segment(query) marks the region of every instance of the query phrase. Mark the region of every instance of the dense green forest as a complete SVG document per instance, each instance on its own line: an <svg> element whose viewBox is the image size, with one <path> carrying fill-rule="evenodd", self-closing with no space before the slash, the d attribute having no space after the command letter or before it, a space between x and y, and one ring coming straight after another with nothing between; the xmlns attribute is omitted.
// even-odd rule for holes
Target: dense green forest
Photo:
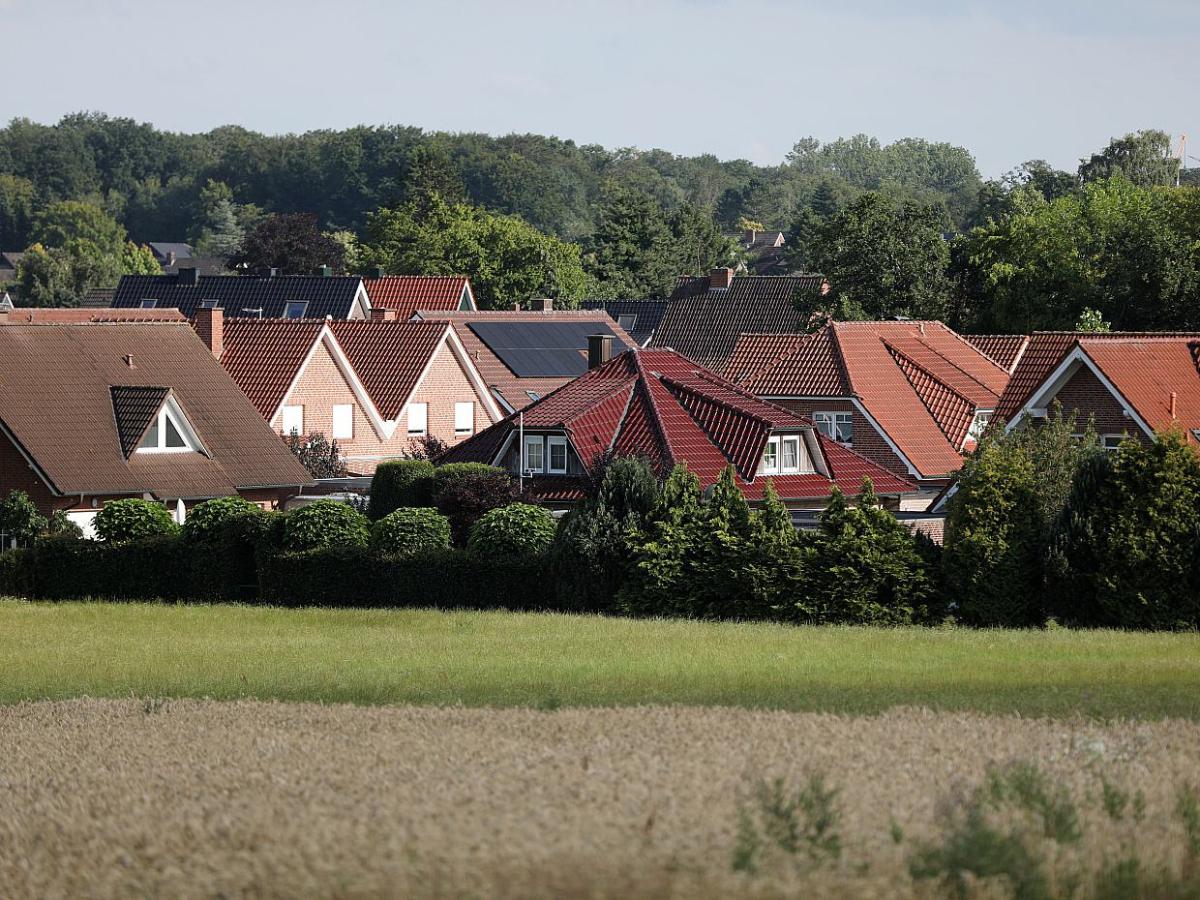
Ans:
<svg viewBox="0 0 1200 900"><path fill-rule="evenodd" d="M912 138L886 145L862 135L826 143L804 137L776 167L651 150L607 149L546 136L431 133L398 125L268 136L231 125L200 134L170 133L127 119L82 112L48 126L17 118L0 131L0 250L30 250L17 279L23 303L77 304L89 288L113 284L121 272L155 270L140 245L150 241L189 241L203 254L301 272L316 258L349 270L470 274L484 303L498 305L547 293L569 303L585 297L652 297L666 295L676 275L738 260L739 249L725 236L751 222L787 233L791 267L826 273L834 289L823 312L842 317L913 315L945 319L963 329L1022 330L1072 326L1085 312L1098 327L1199 327L1200 208L1195 189L1173 189L1179 172L1165 133L1150 130L1116 139L1068 173L1032 160L1000 179L984 181L966 149Z"/></svg>

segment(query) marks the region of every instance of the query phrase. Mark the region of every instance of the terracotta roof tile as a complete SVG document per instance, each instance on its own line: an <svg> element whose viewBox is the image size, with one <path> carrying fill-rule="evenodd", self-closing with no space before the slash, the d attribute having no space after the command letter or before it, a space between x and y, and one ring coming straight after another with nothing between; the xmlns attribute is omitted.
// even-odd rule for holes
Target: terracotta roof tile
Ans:
<svg viewBox="0 0 1200 900"><path fill-rule="evenodd" d="M372 308L394 310L401 319L408 319L419 310L458 311L464 299L464 292L469 292L469 280L464 276L390 275L377 278L363 279Z"/></svg>
<svg viewBox="0 0 1200 900"><path fill-rule="evenodd" d="M1011 374L1029 342L1029 336L1020 334L1004 334L974 335L962 334L962 338L970 343L985 355Z"/></svg>
<svg viewBox="0 0 1200 900"><path fill-rule="evenodd" d="M329 323L334 336L382 417L390 422L397 419L448 331L447 324L434 322L359 321L336 321Z"/></svg>
<svg viewBox="0 0 1200 900"><path fill-rule="evenodd" d="M325 324L322 320L306 319L295 320L281 319L225 318L224 323L224 351L220 362L246 394L265 419L272 418L312 349Z"/></svg>

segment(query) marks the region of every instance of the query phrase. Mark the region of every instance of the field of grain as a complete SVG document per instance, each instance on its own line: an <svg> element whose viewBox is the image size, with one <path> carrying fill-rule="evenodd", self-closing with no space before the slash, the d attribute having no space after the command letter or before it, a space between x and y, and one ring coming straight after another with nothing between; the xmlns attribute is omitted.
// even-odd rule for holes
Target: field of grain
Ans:
<svg viewBox="0 0 1200 900"><path fill-rule="evenodd" d="M923 852L927 863L960 839L969 799L990 768L1034 761L1047 778L1032 802L997 811L995 843L1023 822L1026 870L1037 864L1048 897L1077 878L1089 896L1099 871L1138 854L1140 870L1178 879L1200 852L1189 844L1185 785L1200 786L1200 724L1188 721L1121 722L1033 719L900 709L876 716L668 707L536 710L333 706L246 701L77 700L0 706L0 879L6 898L89 897L674 897L763 896L931 896L943 892L938 879L914 880L910 871ZM800 810L797 843L787 850L762 794L779 777L786 792L812 785L813 774L824 776L830 822L820 829ZM987 836L972 831L975 857L988 856Z"/></svg>

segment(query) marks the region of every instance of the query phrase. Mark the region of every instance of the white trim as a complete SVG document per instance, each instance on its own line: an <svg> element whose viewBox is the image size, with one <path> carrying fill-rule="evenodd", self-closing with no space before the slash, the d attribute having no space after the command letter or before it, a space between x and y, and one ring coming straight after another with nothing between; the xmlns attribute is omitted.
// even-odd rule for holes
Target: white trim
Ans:
<svg viewBox="0 0 1200 900"><path fill-rule="evenodd" d="M853 419L854 415L852 411L823 409L813 409L811 417L815 428L837 443L852 447L854 442L854 424ZM838 416L849 418L850 437L848 441L841 440L838 436ZM826 435L818 421L818 416L827 417L834 433Z"/></svg>
<svg viewBox="0 0 1200 900"><path fill-rule="evenodd" d="M348 310L347 319L370 319L372 306L363 280L360 276L356 291L349 312ZM354 315L357 308L358 316Z"/></svg>
<svg viewBox="0 0 1200 900"><path fill-rule="evenodd" d="M491 465L498 466L505 455L511 447L517 436L517 428L513 427L509 432L502 443L497 453L490 462ZM520 458L518 461L518 469L521 464Z"/></svg>
<svg viewBox="0 0 1200 900"><path fill-rule="evenodd" d="M545 463L545 473L564 475L569 472L569 451L570 443L565 435L546 435L544 451ZM553 450L554 446L562 446L564 455L563 466L560 470L553 467Z"/></svg>
<svg viewBox="0 0 1200 900"><path fill-rule="evenodd" d="M483 402L489 416L494 423L504 418L506 414L495 403L483 377L474 364L452 325L447 323L443 343L448 343L453 354L463 368L476 393ZM439 345L438 350L443 346Z"/></svg>
<svg viewBox="0 0 1200 900"><path fill-rule="evenodd" d="M853 405L858 409L889 447L906 467L911 475L919 481L925 478L917 469L877 421L866 409L858 398L850 398ZM928 478L938 478L945 477L944 473L938 475L928 476Z"/></svg>
<svg viewBox="0 0 1200 900"><path fill-rule="evenodd" d="M182 408L174 397L170 390L155 415L155 423L159 428L159 447L144 447L140 445L145 439L145 432L133 452L139 454L166 454L199 453L206 456L210 456ZM184 442L185 447L167 447L162 445L164 431L162 424L164 419L169 419ZM152 427L148 424L146 432Z"/></svg>
<svg viewBox="0 0 1200 900"><path fill-rule="evenodd" d="M1127 401L1120 392L1081 347L1077 345L1059 364L1051 374L1044 379L1035 391L1006 426L1006 432L1011 432L1026 414L1034 418L1038 411L1044 410L1080 368L1085 367L1096 377L1111 395L1121 405L1126 416L1133 420L1148 437L1154 438L1154 431Z"/></svg>
<svg viewBox="0 0 1200 900"><path fill-rule="evenodd" d="M471 286L469 278L464 278L464 289L462 295L460 296L458 310L474 312L478 310ZM462 304L464 297L468 302L468 307L464 309Z"/></svg>
<svg viewBox="0 0 1200 900"><path fill-rule="evenodd" d="M530 473L545 474L547 461L546 436L541 434L525 434L518 462L518 472L523 473ZM527 464L529 457L528 451L530 447L535 445L540 449L540 464L536 469Z"/></svg>

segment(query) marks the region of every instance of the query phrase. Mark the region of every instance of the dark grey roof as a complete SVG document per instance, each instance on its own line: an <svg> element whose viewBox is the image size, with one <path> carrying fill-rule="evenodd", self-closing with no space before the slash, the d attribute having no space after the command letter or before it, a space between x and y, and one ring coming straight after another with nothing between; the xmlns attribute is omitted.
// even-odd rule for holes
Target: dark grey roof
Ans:
<svg viewBox="0 0 1200 900"><path fill-rule="evenodd" d="M110 308L113 304L113 299L115 295L115 288L92 288L87 291L80 305L85 308Z"/></svg>
<svg viewBox="0 0 1200 900"><path fill-rule="evenodd" d="M798 295L820 292L825 277L817 273L785 276L736 275L728 289L712 289L708 277L682 277L667 304L667 309L651 343L652 347L671 348L706 367L719 370L732 352L739 336L744 333L786 333L804 331L807 323L794 304Z"/></svg>
<svg viewBox="0 0 1200 900"><path fill-rule="evenodd" d="M162 265L164 274L176 274L180 267L197 269L201 275L227 275L232 273L228 266L228 260L223 257L192 256L185 259L178 259L174 265Z"/></svg>
<svg viewBox="0 0 1200 900"><path fill-rule="evenodd" d="M646 346L652 338L662 319L667 306L667 300L587 300L582 303L584 309L603 309L615 321L620 322L622 317L633 317L633 324L625 329L639 346Z"/></svg>
<svg viewBox="0 0 1200 900"><path fill-rule="evenodd" d="M15 270L18 264L25 254L23 251L4 251L0 253L0 268L6 268Z"/></svg>
<svg viewBox="0 0 1200 900"><path fill-rule="evenodd" d="M194 249L189 244L180 242L157 242L153 241L147 243L157 259L161 262L165 261L169 254L173 252L177 261L191 257Z"/></svg>
<svg viewBox="0 0 1200 900"><path fill-rule="evenodd" d="M614 341L613 353L629 349L607 324L588 321L491 321L468 322L468 326L518 378L576 377L588 371L587 354L590 334L605 333L611 335Z"/></svg>
<svg viewBox="0 0 1200 900"><path fill-rule="evenodd" d="M356 276L199 276L194 285L181 281L179 275L148 276L144 275L125 275L121 280L112 303L114 308L137 308L146 300L156 300L156 308L176 308L191 318L204 300L213 301L229 316L285 317L288 302L307 302L304 317L348 319L362 280Z"/></svg>

